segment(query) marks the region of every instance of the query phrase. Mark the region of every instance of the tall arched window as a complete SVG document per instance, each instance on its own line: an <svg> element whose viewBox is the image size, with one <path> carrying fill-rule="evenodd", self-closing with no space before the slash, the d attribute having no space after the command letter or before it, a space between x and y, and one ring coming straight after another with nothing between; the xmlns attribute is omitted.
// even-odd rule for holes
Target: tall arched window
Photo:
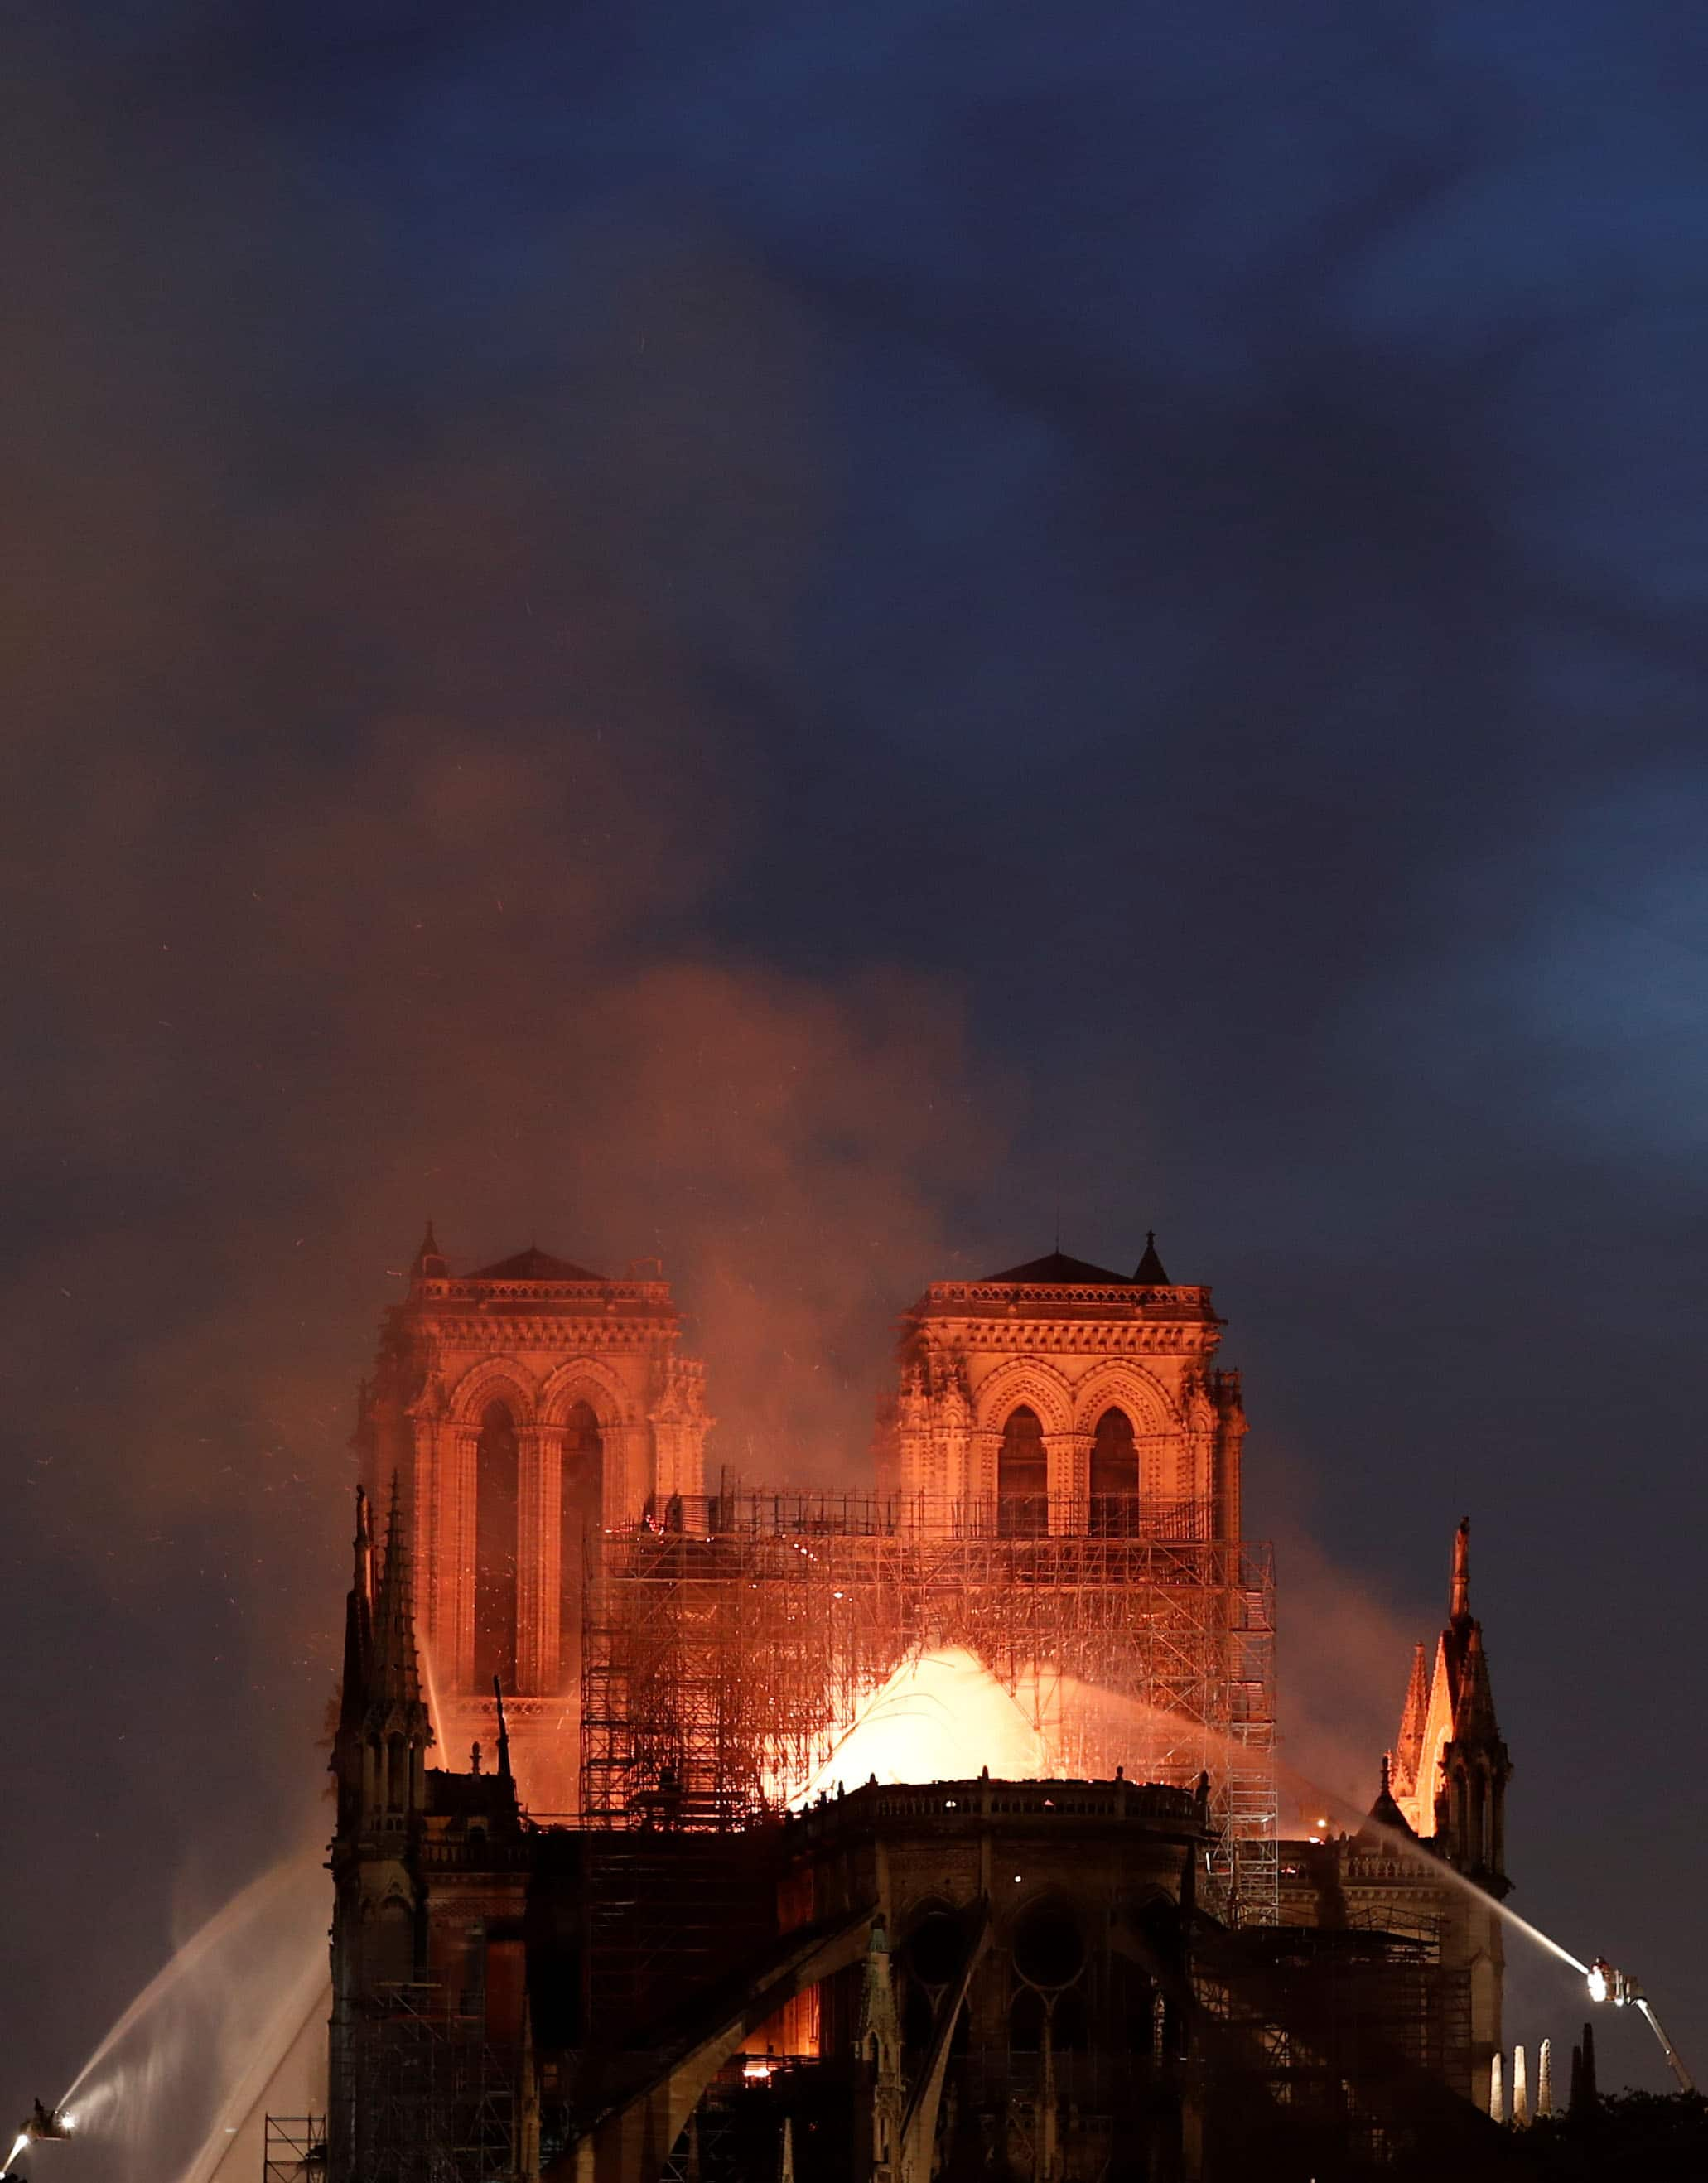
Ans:
<svg viewBox="0 0 1708 2183"><path fill-rule="evenodd" d="M517 1655L517 1567L518 1506L518 1442L511 1411L502 1402L494 1402L484 1411L477 1451L474 1664L476 1690L487 1691L496 1674L508 1689L514 1686Z"/></svg>
<svg viewBox="0 0 1708 2183"><path fill-rule="evenodd" d="M1090 1467L1090 1528L1094 1533L1131 1536L1138 1530L1139 1462L1132 1422L1124 1411L1112 1407L1102 1414L1096 1425Z"/></svg>
<svg viewBox="0 0 1708 2183"><path fill-rule="evenodd" d="M1002 1536L1034 1536L1048 1531L1047 1458L1041 1423L1034 1411L1023 1404L1010 1414L1005 1425L998 1463L998 1528Z"/></svg>
<svg viewBox="0 0 1708 2183"><path fill-rule="evenodd" d="M602 1525L603 1442L596 1414L585 1402L577 1402L568 1414L563 1437L560 1511L560 1688L576 1688L580 1680L583 1592L587 1542Z"/></svg>

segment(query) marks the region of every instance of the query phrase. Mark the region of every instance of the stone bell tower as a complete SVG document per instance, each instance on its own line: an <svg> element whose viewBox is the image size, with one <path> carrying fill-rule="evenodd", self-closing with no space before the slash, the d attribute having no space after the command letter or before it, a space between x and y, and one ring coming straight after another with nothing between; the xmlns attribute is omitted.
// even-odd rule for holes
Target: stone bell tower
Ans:
<svg viewBox="0 0 1708 2183"><path fill-rule="evenodd" d="M453 1274L430 1227L411 1264L406 1296L385 1314L373 1377L363 1386L356 1439L364 1485L377 1495L398 1479L418 1574L417 1611L438 1728L449 1750L477 1736L491 1748L496 1725L493 1677L507 1692L518 1782L535 1808L571 1809L577 1797L583 1603L587 1568L605 1530L653 1514L664 1523L682 1498L702 1493L706 1415L703 1365L680 1354L681 1315L655 1261L645 1261L614 1280L535 1248L463 1275Z"/></svg>
<svg viewBox="0 0 1708 2183"><path fill-rule="evenodd" d="M1238 1374L1213 1365L1223 1329L1206 1286L1171 1283L1151 1238L1130 1276L1056 1252L977 1281L935 1281L901 1321L898 1391L880 1417L876 1453L880 1491L901 1495L917 1509L916 1523L960 1535L989 1527L1001 1536L1106 1536L1236 1541L1240 1535L1240 1457L1245 1423Z"/></svg>

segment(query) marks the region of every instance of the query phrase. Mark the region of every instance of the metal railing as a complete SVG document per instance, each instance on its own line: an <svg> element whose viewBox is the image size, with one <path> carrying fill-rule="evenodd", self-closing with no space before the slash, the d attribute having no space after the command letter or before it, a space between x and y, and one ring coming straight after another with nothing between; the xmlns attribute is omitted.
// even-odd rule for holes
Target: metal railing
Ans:
<svg viewBox="0 0 1708 2183"><path fill-rule="evenodd" d="M641 1523L654 1531L702 1537L845 1536L995 1539L1063 1536L1194 1541L1215 1538L1216 1506L1207 1497L1162 1501L1137 1493L1010 1495L952 1498L916 1492L885 1494L823 1489L751 1489L728 1481L718 1494L673 1496L648 1503Z"/></svg>

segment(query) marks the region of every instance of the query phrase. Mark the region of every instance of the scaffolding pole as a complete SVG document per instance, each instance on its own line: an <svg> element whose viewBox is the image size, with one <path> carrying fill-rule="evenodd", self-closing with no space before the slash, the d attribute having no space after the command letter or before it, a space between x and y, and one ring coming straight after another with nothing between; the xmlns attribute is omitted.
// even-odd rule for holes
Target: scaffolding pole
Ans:
<svg viewBox="0 0 1708 2183"><path fill-rule="evenodd" d="M333 2081L344 2088L350 2143L340 2149L339 2170L367 2183L508 2183L521 2174L518 2132L522 2116L523 2066L519 2052L486 2042L480 2019L447 2012L443 1992L437 1986L399 1984L383 1987L374 2003L333 2025Z"/></svg>
<svg viewBox="0 0 1708 2183"><path fill-rule="evenodd" d="M583 1813L591 1825L731 1828L776 1811L810 1783L870 1697L907 1658L954 1648L972 1653L1029 1709L1051 1776L1094 1779L1116 1771L1188 1786L1209 1774L1214 1831L1206 1877L1219 1908L1235 1924L1273 1924L1277 1913L1273 1575L1269 1547L1194 1536L1206 1526L1183 1512L1092 1532L1007 1531L987 1506L799 1492L727 1494L596 1539L588 1574L583 1697Z"/></svg>

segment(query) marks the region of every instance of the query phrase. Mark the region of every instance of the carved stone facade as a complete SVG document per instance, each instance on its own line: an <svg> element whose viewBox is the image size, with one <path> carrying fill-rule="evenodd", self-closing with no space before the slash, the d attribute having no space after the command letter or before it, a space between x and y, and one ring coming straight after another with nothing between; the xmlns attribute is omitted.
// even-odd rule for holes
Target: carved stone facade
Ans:
<svg viewBox="0 0 1708 2183"><path fill-rule="evenodd" d="M357 1436L363 1482L377 1495L397 1478L409 1524L418 1585L418 1615L445 1734L491 1733L495 1675L509 1699L518 1771L536 1804L549 1797L565 1808L575 1797L582 1603L586 1555L597 1534L654 1513L664 1522L674 1497L702 1493L707 1428L703 1365L679 1353L681 1316L654 1264L614 1280L537 1250L454 1276L430 1228L410 1269L407 1296L385 1316L374 1376L363 1390Z"/></svg>
<svg viewBox="0 0 1708 2183"><path fill-rule="evenodd" d="M984 1520L1001 1532L1075 1535L1101 1531L1233 1541L1240 1536L1240 1451L1245 1425L1238 1375L1213 1366L1222 1328L1206 1286L1170 1284L1152 1242L1132 1277L1056 1253L979 1281L934 1282L902 1320L897 1392L881 1419L877 1446L879 1489L922 1503L924 1521L951 1530Z"/></svg>
<svg viewBox="0 0 1708 2183"><path fill-rule="evenodd" d="M1499 1730L1481 1625L1469 1610L1469 1518L1464 1519L1456 1536L1449 1619L1438 1640L1433 1675L1425 1680L1423 1646L1417 1647L1392 1761L1392 1795L1406 1825L1419 1838L1440 1837L1457 1865L1497 1893L1505 1893L1504 1793L1511 1766Z"/></svg>
<svg viewBox="0 0 1708 2183"><path fill-rule="evenodd" d="M454 1276L430 1230L384 1329L356 1435L364 1481L389 1507L382 1562L359 1506L337 1736L329 2163L331 2181L408 2173L656 2183L673 2146L689 2170L718 2069L747 2054L755 2083L812 2096L802 2181L900 2183L1007 2165L1061 2183L1106 2176L1124 2158L1175 2183L1258 2172L1295 2121L1317 2156L1324 2129L1402 2147L1421 2071L1483 2102L1502 2030L1505 1749L1469 1587L1468 1524L1461 1528L1433 1681L1421 1647L1381 1795L1356 1831L1275 1842L1266 1558L1239 1544L1244 1409L1207 1286L1170 1283L1152 1242L1130 1278L1057 1253L979 1281L934 1282L901 1321L897 1391L879 1423L878 1510L863 1496L846 1530L784 1512L788 1496L704 1494L704 1371L680 1353L681 1316L656 1270L611 1280L536 1250ZM772 1708L840 1732L855 1708L828 1698L850 1657L883 1675L929 1612L938 1644L958 1570L969 1619L951 1630L1006 1675L1018 1659L1072 1666L1066 1652L1001 1650L1005 1602L1025 1607L1010 1626L1095 1644L1091 1680L1112 1690L1111 1646L1126 1645L1180 1725L1223 1725L1195 1786L1129 1783L1113 1753L1098 1780L879 1784L751 1826L751 1804L696 1788L694 1736L704 1733L774 1796L755 1752L780 1747ZM642 1792L580 1799L583 1630L591 1651L589 1768L638 1750ZM602 1556L607 1607L627 1582L628 1609L584 1620L586 1569ZM1222 1863L1223 1815L1270 1854ZM793 2139L747 2165L789 2175ZM1085 1620L1035 1608L1085 1592ZM1250 2035L1196 2043L1214 2014ZM636 2053L677 2057L635 2077ZM870 1593L845 1597L844 1565Z"/></svg>
<svg viewBox="0 0 1708 2183"><path fill-rule="evenodd" d="M1497 1906L1511 1890L1505 1866L1504 1797L1512 1766L1499 1728L1481 1625L1470 1612L1469 1518L1455 1536L1449 1617L1438 1641L1433 1679L1426 1675L1423 1645L1414 1658L1395 1750L1384 1758L1381 1789L1365 1827L1356 1834L1281 1844L1283 1918L1292 1921L1434 1935L1445 1967L1465 1980L1468 2013L1467 2080L1459 2089L1487 2108L1491 2060L1503 2050L1504 1928Z"/></svg>

